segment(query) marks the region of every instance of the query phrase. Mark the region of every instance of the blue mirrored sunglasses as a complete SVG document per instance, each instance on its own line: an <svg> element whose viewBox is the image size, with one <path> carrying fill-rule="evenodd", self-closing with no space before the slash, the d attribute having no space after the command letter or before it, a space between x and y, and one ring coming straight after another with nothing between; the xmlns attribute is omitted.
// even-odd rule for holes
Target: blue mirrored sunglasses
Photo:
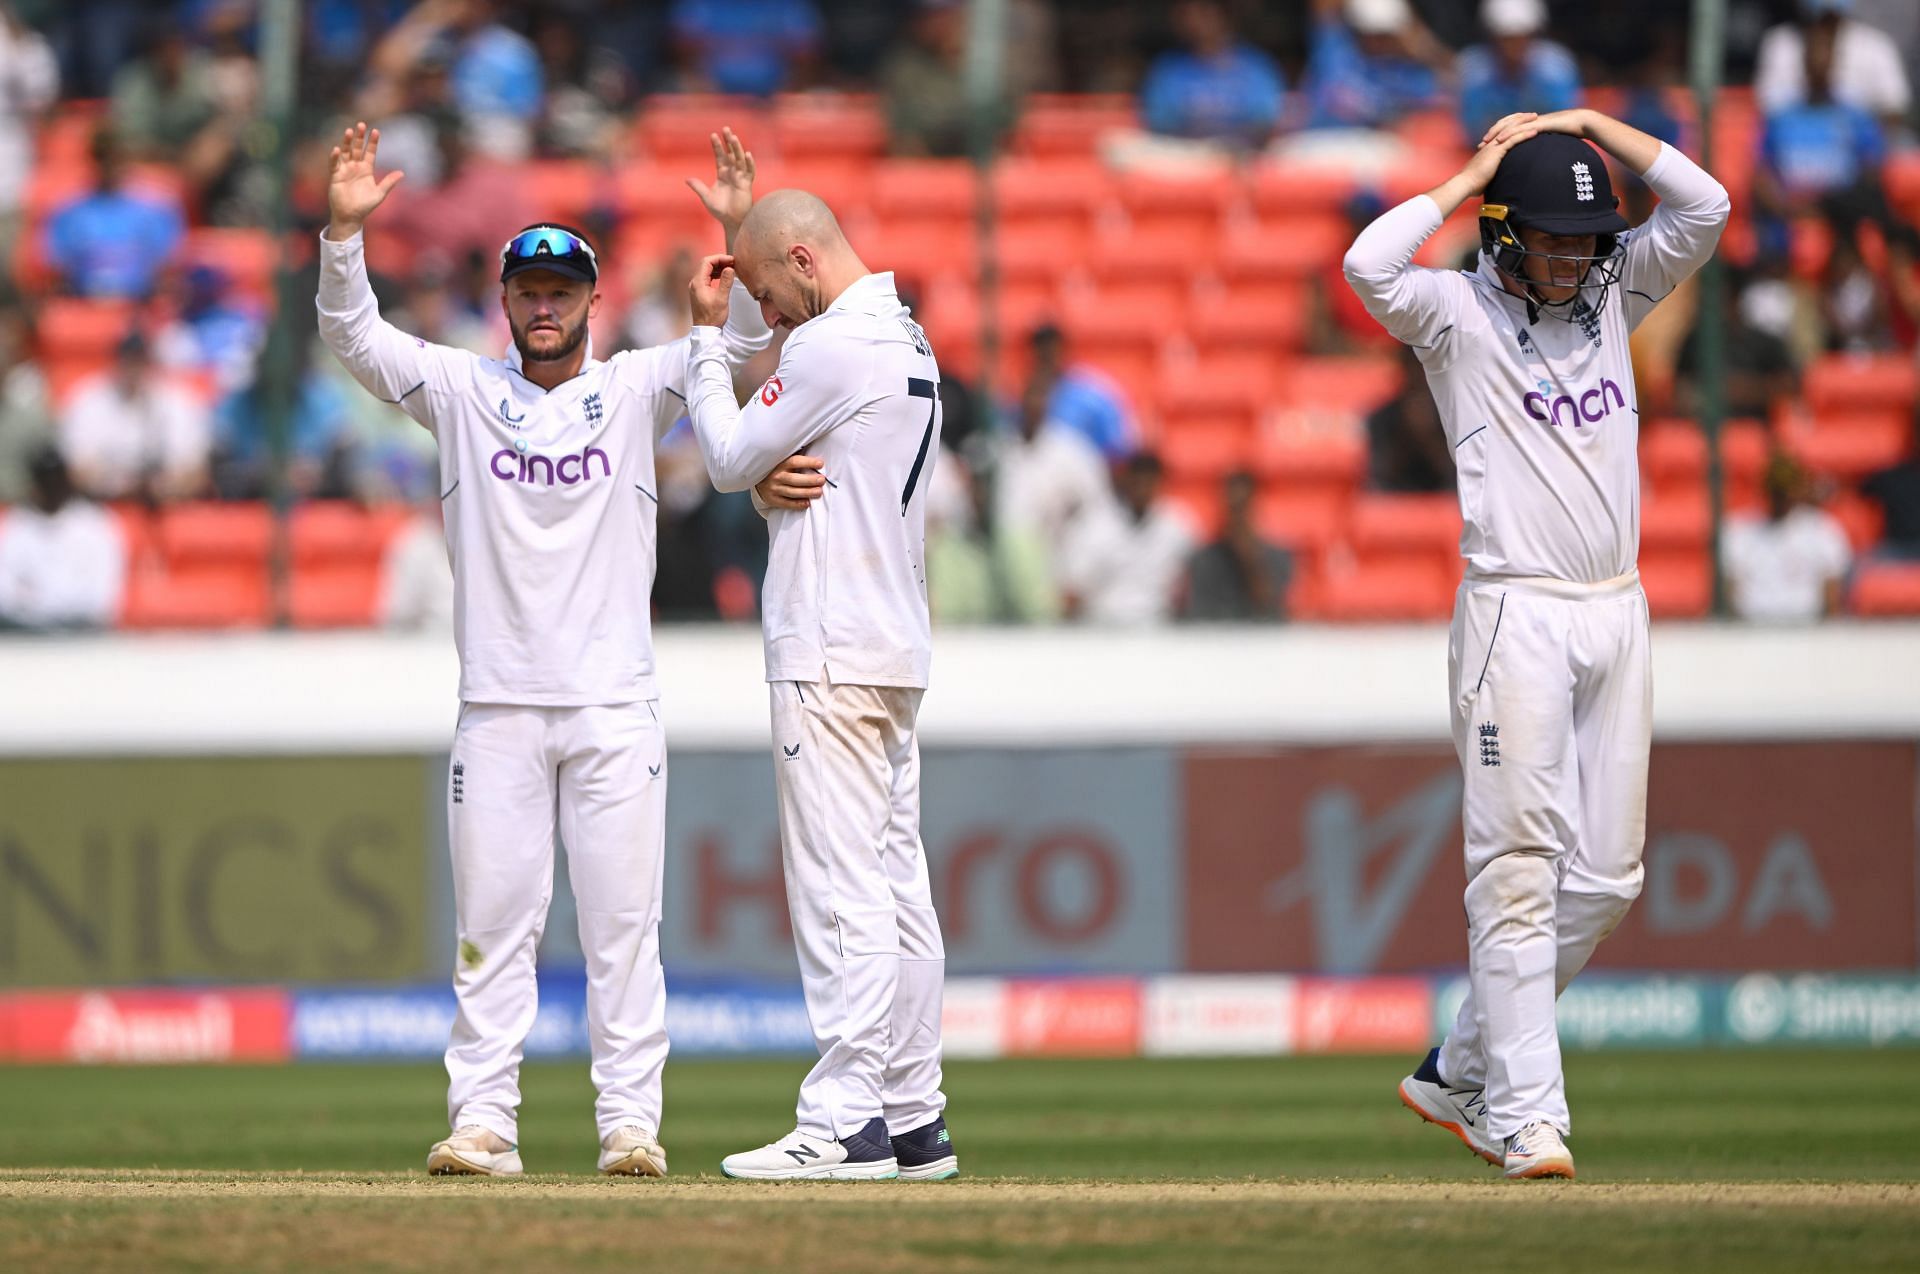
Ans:
<svg viewBox="0 0 1920 1274"><path fill-rule="evenodd" d="M597 258L589 243L573 234L553 227L539 227L522 232L509 241L501 255L503 265L546 259L569 260L577 264L583 263L597 275Z"/></svg>

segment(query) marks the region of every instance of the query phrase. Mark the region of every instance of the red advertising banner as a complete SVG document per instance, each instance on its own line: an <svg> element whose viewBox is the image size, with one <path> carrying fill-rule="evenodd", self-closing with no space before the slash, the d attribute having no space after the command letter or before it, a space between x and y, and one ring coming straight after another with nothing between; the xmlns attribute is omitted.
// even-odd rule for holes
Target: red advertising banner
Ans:
<svg viewBox="0 0 1920 1274"><path fill-rule="evenodd" d="M289 996L279 989L194 992L178 991L99 991L0 995L0 1060L19 1062L140 1063L261 1062L289 1060Z"/></svg>
<svg viewBox="0 0 1920 1274"><path fill-rule="evenodd" d="M1666 744L1652 753L1645 889L1621 928L1600 948L1594 967L1673 970L1910 969L1920 964L1916 927L1916 776L1920 745L1900 742ZM1187 968L1197 971L1407 972L1461 966L1465 959L1459 773L1450 749L1356 747L1192 754L1184 761Z"/></svg>
<svg viewBox="0 0 1920 1274"><path fill-rule="evenodd" d="M1142 1027L1142 985L1138 979L1087 979L1083 980L1017 981L1008 984L1004 1011L1004 1043L1007 1056L1135 1056L1139 1050Z"/></svg>
<svg viewBox="0 0 1920 1274"><path fill-rule="evenodd" d="M1430 1040L1434 1021L1433 992L1428 978L1304 979L1295 988L1293 1039L1294 1050L1303 1053L1360 1053L1424 1048Z"/></svg>

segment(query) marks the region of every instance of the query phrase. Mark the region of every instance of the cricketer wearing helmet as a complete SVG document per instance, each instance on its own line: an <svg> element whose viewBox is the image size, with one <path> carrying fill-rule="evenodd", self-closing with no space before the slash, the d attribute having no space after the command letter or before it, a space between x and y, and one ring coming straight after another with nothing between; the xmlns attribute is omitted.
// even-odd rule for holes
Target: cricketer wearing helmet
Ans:
<svg viewBox="0 0 1920 1274"><path fill-rule="evenodd" d="M378 130L349 129L329 160L329 224L320 241L319 332L361 384L432 431L438 444L445 532L453 574L461 707L452 748L447 810L457 928L456 1015L446 1056L450 1136L432 1147L427 1166L437 1174L517 1174L518 1062L536 1014L535 956L552 892L556 823L567 850L587 977L587 1009L602 1173L664 1176L667 1160L658 1140L667 1038L659 939L667 766L649 624L656 537L655 442L685 414L687 340L595 358L587 326L600 304L598 256L584 235L559 224L535 224L513 235L501 250L501 304L513 341L500 359L431 344L400 332L381 318L365 269L362 228L401 177L376 173ZM732 239L752 201L753 161L730 132L713 138L717 177L711 188L690 182ZM741 288L716 344L735 369L772 339L752 299Z"/></svg>
<svg viewBox="0 0 1920 1274"><path fill-rule="evenodd" d="M1403 1101L1515 1177L1574 1175L1564 1138L1571 1130L1555 1022L1555 1000L1640 893L1651 719L1649 619L1636 568L1639 534L1638 410L1628 337L1652 309L1712 254L1730 210L1725 189L1678 150L1600 113L1584 109L1500 119L1460 174L1382 215L1359 235L1344 259L1346 278L1376 319L1418 353L1456 460L1466 565L1449 640L1452 732L1463 775L1470 991L1445 1042L1400 1086ZM1471 273L1415 267L1411 257L1450 213L1481 195L1479 265ZM1617 210L1606 161L1590 142L1643 179L1662 200L1646 224L1630 230Z"/></svg>

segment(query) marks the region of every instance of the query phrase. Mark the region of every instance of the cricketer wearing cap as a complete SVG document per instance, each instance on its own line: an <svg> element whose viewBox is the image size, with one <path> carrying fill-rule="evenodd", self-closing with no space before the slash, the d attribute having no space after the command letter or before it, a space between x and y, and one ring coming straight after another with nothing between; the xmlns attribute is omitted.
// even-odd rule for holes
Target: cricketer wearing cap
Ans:
<svg viewBox="0 0 1920 1274"><path fill-rule="evenodd" d="M761 484L803 446L818 467L815 498L769 509L770 558L763 593L763 620L785 882L809 1020L822 1057L802 1083L794 1131L766 1146L726 1157L723 1172L747 1178L942 1178L957 1174L957 1157L944 1121L940 1041L944 952L920 836L917 714L930 674L931 638L924 563L925 509L940 436L939 370L927 339L900 300L890 274L868 272L825 204L803 191L773 191L754 206L738 236L738 269L769 322L790 330L775 375L740 409L728 381L719 328L734 259L710 257L690 286L694 318L688 379L690 417L715 486L733 491Z"/></svg>
<svg viewBox="0 0 1920 1274"><path fill-rule="evenodd" d="M329 347L364 386L432 431L438 443L445 531L454 577L461 706L452 749L447 811L457 917L456 1017L446 1057L451 1135L430 1150L429 1170L446 1173L517 1173L518 1063L536 1012L535 955L551 897L556 816L569 858L587 974L587 1007L603 1173L664 1176L667 1158L660 1146L661 1076L668 1045L659 950L666 762L649 628L656 531L655 441L685 413L686 341L595 359L586 327L598 308L598 260L583 236L564 227L537 224L514 236L502 253L502 306L514 344L498 360L421 342L382 321L366 275L361 228L402 175L376 176L377 130L350 128L330 158L329 225L320 242L319 328ZM731 133L714 139L717 177L711 189L691 182L732 239L751 202L752 160ZM739 288L730 321L713 339L726 366L737 367L772 338L756 307Z"/></svg>
<svg viewBox="0 0 1920 1274"><path fill-rule="evenodd" d="M1509 115L1491 127L1465 169L1442 185L1387 212L1362 232L1345 257L1345 276L1372 314L1419 356L1456 458L1467 564L1448 644L1453 735L1463 773L1470 991L1447 1038L1401 1086L1402 1100L1514 1177L1574 1175L1564 1138L1571 1129L1556 1032L1555 999L1622 917L1641 887L1651 709L1648 613L1636 569L1639 532L1638 420L1628 336L1653 307L1711 255L1729 213L1726 190L1675 148L1592 110ZM1418 268L1410 258L1452 211L1481 193L1482 257L1473 273ZM1644 179L1662 201L1644 226L1630 230L1617 211L1605 162L1589 141Z"/></svg>

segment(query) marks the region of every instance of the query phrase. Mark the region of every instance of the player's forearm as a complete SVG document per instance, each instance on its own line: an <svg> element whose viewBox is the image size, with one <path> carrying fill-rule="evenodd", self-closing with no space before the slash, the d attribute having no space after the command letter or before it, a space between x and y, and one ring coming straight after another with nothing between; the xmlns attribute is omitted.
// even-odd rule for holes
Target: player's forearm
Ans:
<svg viewBox="0 0 1920 1274"><path fill-rule="evenodd" d="M1590 109L1579 109L1576 113L1580 118L1582 135L1638 175L1645 177L1660 155L1663 145L1660 140L1619 120Z"/></svg>
<svg viewBox="0 0 1920 1274"><path fill-rule="evenodd" d="M366 389L389 402L397 402L419 388L425 379L421 345L382 320L365 268L362 240L354 236L345 241L326 240L321 243L319 281L316 303L319 334L332 352Z"/></svg>
<svg viewBox="0 0 1920 1274"><path fill-rule="evenodd" d="M722 493L749 489L766 476L784 453L764 456L742 426L742 412L734 397L724 332L718 328L696 325L689 334L687 405L690 422L713 486Z"/></svg>
<svg viewBox="0 0 1920 1274"><path fill-rule="evenodd" d="M1662 202L1661 207L1670 215L1680 215L1692 220L1723 224L1730 212L1730 199L1725 187L1680 150L1655 141L1658 153L1642 176Z"/></svg>

